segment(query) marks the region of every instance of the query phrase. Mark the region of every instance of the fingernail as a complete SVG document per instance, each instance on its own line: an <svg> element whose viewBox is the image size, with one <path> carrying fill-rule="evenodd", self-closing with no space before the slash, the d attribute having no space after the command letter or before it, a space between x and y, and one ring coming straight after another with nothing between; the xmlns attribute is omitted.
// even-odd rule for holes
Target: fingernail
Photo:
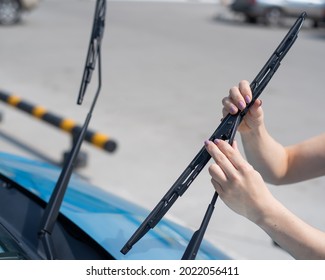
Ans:
<svg viewBox="0 0 325 280"><path fill-rule="evenodd" d="M246 103L250 103L251 101L251 100L250 96L246 95L245 98Z"/></svg>
<svg viewBox="0 0 325 280"><path fill-rule="evenodd" d="M242 101L240 101L239 104L239 106L238 106L240 110L243 110L245 107L246 106L244 102Z"/></svg>
<svg viewBox="0 0 325 280"><path fill-rule="evenodd" d="M209 140L205 140L204 143L205 146L208 146L209 144Z"/></svg>
<svg viewBox="0 0 325 280"><path fill-rule="evenodd" d="M237 111L236 107L232 105L230 107L230 112L231 114L235 114Z"/></svg>
<svg viewBox="0 0 325 280"><path fill-rule="evenodd" d="M214 139L213 143L214 142L217 146L218 143L220 143L220 139Z"/></svg>

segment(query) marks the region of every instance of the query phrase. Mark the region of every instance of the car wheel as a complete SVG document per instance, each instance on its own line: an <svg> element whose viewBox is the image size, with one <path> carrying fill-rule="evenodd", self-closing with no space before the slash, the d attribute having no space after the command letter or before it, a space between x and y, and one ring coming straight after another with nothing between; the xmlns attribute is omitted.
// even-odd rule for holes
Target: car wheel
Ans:
<svg viewBox="0 0 325 280"><path fill-rule="evenodd" d="M282 11L278 8L269 8L265 14L265 24L271 26L277 26L282 24L283 16L283 15Z"/></svg>
<svg viewBox="0 0 325 280"><path fill-rule="evenodd" d="M248 15L245 15L245 22L254 24L257 23L257 17Z"/></svg>
<svg viewBox="0 0 325 280"><path fill-rule="evenodd" d="M7 25L13 24L19 21L20 19L21 13L20 5L18 1L19 0L0 0L0 24Z"/></svg>
<svg viewBox="0 0 325 280"><path fill-rule="evenodd" d="M314 28L318 28L320 24L317 20L314 20L312 26Z"/></svg>

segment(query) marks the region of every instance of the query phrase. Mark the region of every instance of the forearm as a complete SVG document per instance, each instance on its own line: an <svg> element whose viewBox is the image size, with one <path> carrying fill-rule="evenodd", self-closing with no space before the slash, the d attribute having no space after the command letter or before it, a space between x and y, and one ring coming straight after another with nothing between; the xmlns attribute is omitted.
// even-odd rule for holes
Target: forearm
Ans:
<svg viewBox="0 0 325 280"><path fill-rule="evenodd" d="M270 208L261 220L256 222L277 244L289 253L296 259L325 259L325 233L317 229L312 227L301 220L292 213L276 200L275 201Z"/></svg>
<svg viewBox="0 0 325 280"><path fill-rule="evenodd" d="M265 181L276 185L294 183L325 175L325 148L324 144L325 140L325 133L288 147L284 147L273 139L268 133L263 123L257 128L253 130L249 130L241 133L242 141L246 156L248 161L253 165L255 169L261 173Z"/></svg>
<svg viewBox="0 0 325 280"><path fill-rule="evenodd" d="M241 136L244 149L248 162L253 165L256 170L260 172L264 179L266 181L273 184L278 184L282 183L282 181L287 171L288 167L288 156L285 148L271 137L263 124L259 128L241 133Z"/></svg>

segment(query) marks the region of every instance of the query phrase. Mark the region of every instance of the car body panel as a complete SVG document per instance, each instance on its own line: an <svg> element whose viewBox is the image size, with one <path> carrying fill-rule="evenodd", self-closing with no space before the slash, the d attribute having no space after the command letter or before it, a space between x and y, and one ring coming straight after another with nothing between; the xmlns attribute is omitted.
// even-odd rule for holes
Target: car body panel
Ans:
<svg viewBox="0 0 325 280"><path fill-rule="evenodd" d="M22 7L26 10L29 10L35 8L38 4L39 6L40 0L20 0L20 3Z"/></svg>
<svg viewBox="0 0 325 280"><path fill-rule="evenodd" d="M180 259L187 245L192 234L192 231L167 219L163 219L156 227L148 232L139 243L134 245L133 249L128 254L123 255L120 251L124 244L137 228L149 213L147 210L90 184L76 175L73 175L66 193L60 212L84 231L111 254L115 259ZM4 175L41 199L48 203L51 194L61 170L57 167L46 163L4 153L0 153L0 173ZM206 241L204 241L197 256L197 259L229 259L229 257L225 254Z"/></svg>
<svg viewBox="0 0 325 280"><path fill-rule="evenodd" d="M324 21L325 17L325 0L236 0L230 5L230 9L233 11L242 13L252 17L264 17L268 11L272 8L278 8L285 16L292 17L298 17L304 10L307 14L308 18L319 21Z"/></svg>

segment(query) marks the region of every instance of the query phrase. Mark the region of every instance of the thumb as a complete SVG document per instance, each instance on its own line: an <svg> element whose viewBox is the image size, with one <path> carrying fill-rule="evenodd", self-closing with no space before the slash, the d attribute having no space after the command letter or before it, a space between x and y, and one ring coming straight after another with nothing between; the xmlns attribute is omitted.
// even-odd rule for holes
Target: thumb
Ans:
<svg viewBox="0 0 325 280"><path fill-rule="evenodd" d="M255 117L261 117L259 116L263 115L263 110L261 106L262 106L262 100L258 99L256 99L256 100L252 106L249 111L252 116Z"/></svg>
<svg viewBox="0 0 325 280"><path fill-rule="evenodd" d="M232 146L237 152L238 150L238 145L236 140L234 140Z"/></svg>

